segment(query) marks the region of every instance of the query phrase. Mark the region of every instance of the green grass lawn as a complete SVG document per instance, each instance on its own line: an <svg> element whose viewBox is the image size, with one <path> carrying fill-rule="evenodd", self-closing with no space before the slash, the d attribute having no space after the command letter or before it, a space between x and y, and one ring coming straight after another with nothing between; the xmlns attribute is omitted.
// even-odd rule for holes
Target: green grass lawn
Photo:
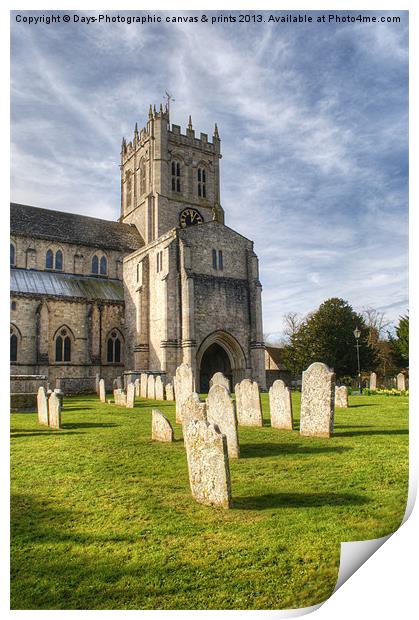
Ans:
<svg viewBox="0 0 419 620"><path fill-rule="evenodd" d="M383 536L397 529L404 515L408 480L408 399L404 397L351 396L349 410L336 410L334 436L331 440L299 437L299 394L293 394L295 431L280 431L269 428L267 394L262 395L266 423L263 428L240 428L241 459L230 462L233 499L232 510L202 506L191 499L181 427L175 423L174 403L140 400L134 410L99 403L95 396L66 398L61 432L38 426L35 414L12 414L11 473L12 550L11 609L278 609L313 605L326 599L333 591L338 573L341 541L362 540ZM151 407L160 408L174 424L176 442L172 445L151 442Z"/></svg>

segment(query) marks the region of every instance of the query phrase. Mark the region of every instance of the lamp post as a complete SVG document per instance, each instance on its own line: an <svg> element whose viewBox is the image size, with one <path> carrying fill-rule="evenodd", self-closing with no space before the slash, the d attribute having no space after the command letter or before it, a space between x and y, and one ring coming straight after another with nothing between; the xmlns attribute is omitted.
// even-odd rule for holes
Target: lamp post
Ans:
<svg viewBox="0 0 419 620"><path fill-rule="evenodd" d="M357 326L353 333L356 340L357 357L358 373L358 383L359 393L362 394L361 376L360 365L359 344L359 340L361 333Z"/></svg>

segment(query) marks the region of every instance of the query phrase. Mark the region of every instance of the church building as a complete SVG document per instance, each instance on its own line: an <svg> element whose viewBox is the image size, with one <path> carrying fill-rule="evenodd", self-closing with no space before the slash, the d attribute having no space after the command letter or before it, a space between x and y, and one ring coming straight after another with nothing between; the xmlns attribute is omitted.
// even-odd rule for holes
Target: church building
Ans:
<svg viewBox="0 0 419 620"><path fill-rule="evenodd" d="M123 140L121 151L121 212L116 222L12 203L10 255L11 271L11 321L10 352L11 374L46 374L52 383L57 379L73 379L75 386L88 385L99 372L111 389L111 380L124 373L149 372L161 374L171 381L178 366L184 361L192 366L197 391L206 391L213 372L221 371L230 378L231 385L246 377L257 381L261 389L266 388L262 321L261 288L258 271L258 260L251 241L225 225L220 199L220 140L216 126L210 143L206 134L195 135L190 118L184 135L179 125L170 125L168 109L150 107L147 124L140 132L136 124L132 141Z"/></svg>

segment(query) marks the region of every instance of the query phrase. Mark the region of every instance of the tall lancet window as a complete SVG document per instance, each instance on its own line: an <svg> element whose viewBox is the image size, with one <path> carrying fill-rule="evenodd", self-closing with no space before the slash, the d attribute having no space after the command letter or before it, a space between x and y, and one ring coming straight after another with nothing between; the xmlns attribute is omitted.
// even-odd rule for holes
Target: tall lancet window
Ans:
<svg viewBox="0 0 419 620"><path fill-rule="evenodd" d="M181 192L181 168L180 163L176 161L172 161L171 167L172 179L172 191L179 192Z"/></svg>
<svg viewBox="0 0 419 620"><path fill-rule="evenodd" d="M198 196L201 197L206 198L206 170L203 168L198 168L197 172L198 184Z"/></svg>

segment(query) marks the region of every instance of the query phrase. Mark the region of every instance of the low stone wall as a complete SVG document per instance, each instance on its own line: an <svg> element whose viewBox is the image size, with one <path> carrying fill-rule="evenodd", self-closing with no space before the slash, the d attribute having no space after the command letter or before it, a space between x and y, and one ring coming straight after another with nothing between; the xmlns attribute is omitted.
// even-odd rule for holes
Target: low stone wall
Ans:
<svg viewBox="0 0 419 620"><path fill-rule="evenodd" d="M37 393L10 393L10 406L11 412L24 412L28 411L32 412L37 410Z"/></svg>
<svg viewBox="0 0 419 620"><path fill-rule="evenodd" d="M28 375L10 375L10 392L14 394L18 394L37 393L38 389L42 386L47 390L47 385L48 379L46 375Z"/></svg>

